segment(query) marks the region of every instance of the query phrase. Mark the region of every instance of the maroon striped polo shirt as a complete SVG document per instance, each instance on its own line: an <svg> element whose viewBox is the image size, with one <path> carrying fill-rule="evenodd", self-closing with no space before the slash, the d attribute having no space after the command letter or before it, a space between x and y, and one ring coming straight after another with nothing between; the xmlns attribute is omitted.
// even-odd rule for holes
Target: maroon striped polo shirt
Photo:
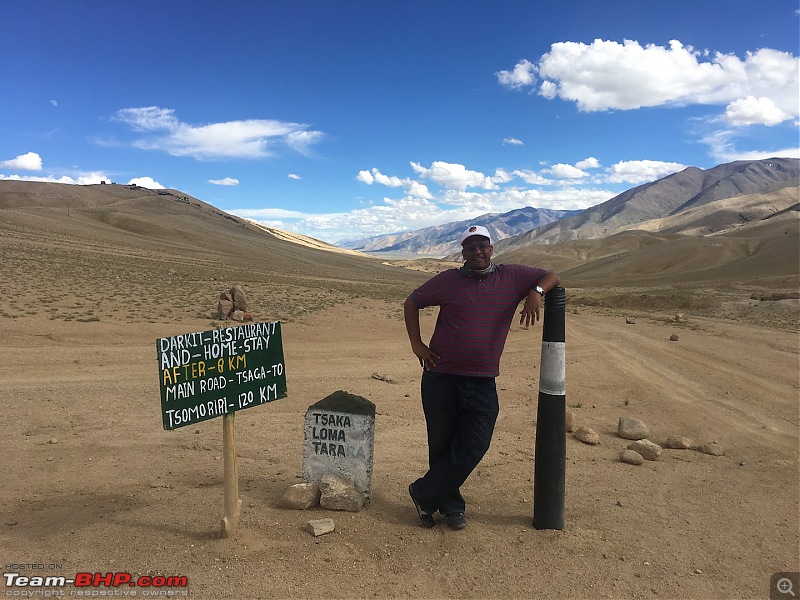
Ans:
<svg viewBox="0 0 800 600"><path fill-rule="evenodd" d="M494 273L482 279L469 278L456 269L450 269L435 276L411 293L412 300L419 309L431 306L440 306L435 329L429 345L430 349L441 357L431 371L470 376L495 377L499 374L500 359L511 323L519 303L527 294L546 274L547 270L521 265L497 265Z"/></svg>

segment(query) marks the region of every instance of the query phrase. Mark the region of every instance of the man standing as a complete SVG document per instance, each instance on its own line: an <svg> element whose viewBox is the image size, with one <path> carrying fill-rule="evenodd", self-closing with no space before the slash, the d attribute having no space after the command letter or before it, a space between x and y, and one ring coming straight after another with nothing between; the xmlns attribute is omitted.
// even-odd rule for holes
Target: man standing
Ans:
<svg viewBox="0 0 800 600"><path fill-rule="evenodd" d="M497 265L491 261L493 249L490 232L484 226L471 226L461 236L463 267L442 272L412 292L403 305L405 322L412 349L423 368L421 394L427 429L429 453L429 471L409 486L409 493L423 525L429 528L435 527L434 512L439 511L453 530L466 527L465 502L459 489L488 450L499 410L495 379L499 372L500 359L515 311L521 300L526 299L520 314L520 324L527 326L539 319L542 297L561 281L556 273L521 265ZM429 347L421 340L419 310L429 306L440 306L439 313Z"/></svg>

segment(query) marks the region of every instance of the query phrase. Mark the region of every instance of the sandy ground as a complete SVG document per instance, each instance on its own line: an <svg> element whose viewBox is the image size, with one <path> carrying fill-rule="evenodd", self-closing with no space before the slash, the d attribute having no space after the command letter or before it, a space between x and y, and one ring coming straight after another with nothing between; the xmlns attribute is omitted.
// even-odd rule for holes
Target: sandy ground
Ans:
<svg viewBox="0 0 800 600"><path fill-rule="evenodd" d="M664 313L640 313L634 326L625 323L625 314L589 307L567 318L567 403L579 423L599 432L601 445L589 446L569 436L564 531L537 531L532 528L534 446L541 324L528 331L512 326L499 379L501 410L492 448L464 487L470 525L463 531L421 529L405 488L422 472L426 459L424 424L419 399L419 367L406 338L398 304L360 298L282 324L289 397L236 415L238 463L243 512L235 538L219 538L223 498L222 421L218 419L173 431L162 430L154 340L160 337L213 328L208 318L176 315L131 323L119 318L80 321L53 319L40 314L0 318L0 386L6 434L0 443L4 477L0 505L0 550L7 573L72 576L76 572L110 572L189 577L188 595L198 598L767 598L771 573L800 570L798 467L798 332L689 315L685 324L669 323ZM372 506L357 514L323 510L296 511L280 508L281 494L300 479L304 414L309 405L339 389L368 398L378 406ZM718 458L690 450L665 450L660 460L633 467L616 459L626 442L615 435L617 420L624 415L639 417L649 425L655 442L674 434L723 445L727 455ZM316 539L304 530L308 519L333 517L336 531ZM435 313L425 311L422 326L430 334ZM376 370L396 380L394 384L371 378ZM33 589L6 588L6 595Z"/></svg>

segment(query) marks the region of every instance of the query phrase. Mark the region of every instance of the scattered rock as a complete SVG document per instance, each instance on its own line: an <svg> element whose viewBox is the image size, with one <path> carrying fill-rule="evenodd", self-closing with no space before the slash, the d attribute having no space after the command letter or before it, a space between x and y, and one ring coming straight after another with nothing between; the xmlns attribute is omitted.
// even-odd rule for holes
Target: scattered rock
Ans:
<svg viewBox="0 0 800 600"><path fill-rule="evenodd" d="M631 417L620 417L617 430L617 435L625 439L636 440L646 439L650 434L648 426L641 420Z"/></svg>
<svg viewBox="0 0 800 600"><path fill-rule="evenodd" d="M592 445L596 445L600 443L600 439L598 434L590 428L581 426L575 429L573 434L575 438L585 443Z"/></svg>
<svg viewBox="0 0 800 600"><path fill-rule="evenodd" d="M632 443L627 448L638 453L646 460L654 461L658 459L662 452L662 447L648 440L644 439Z"/></svg>
<svg viewBox="0 0 800 600"><path fill-rule="evenodd" d="M248 304L246 295L243 289L240 284L234 284L230 289L230 295L234 304L234 310L245 312L249 311L248 310Z"/></svg>
<svg viewBox="0 0 800 600"><path fill-rule="evenodd" d="M724 449L720 445L714 442L701 445L696 448L699 452L710 455L715 456L722 456L725 454Z"/></svg>
<svg viewBox="0 0 800 600"><path fill-rule="evenodd" d="M58 439L56 438L51 438L48 442L48 444L56 444L58 443Z"/></svg>
<svg viewBox="0 0 800 600"><path fill-rule="evenodd" d="M626 324L635 324L636 322L635 318L633 317L626 317Z"/></svg>
<svg viewBox="0 0 800 600"><path fill-rule="evenodd" d="M575 429L575 420L574 413L568 409L565 414L565 431L572 433Z"/></svg>
<svg viewBox="0 0 800 600"><path fill-rule="evenodd" d="M679 336L677 334L673 333L670 337L669 340L672 341L677 341L679 340Z"/></svg>
<svg viewBox="0 0 800 600"><path fill-rule="evenodd" d="M580 311L578 307L575 307L573 310L573 314L577 315L580 314Z"/></svg>
<svg viewBox="0 0 800 600"><path fill-rule="evenodd" d="M393 384L397 384L397 380L385 374L380 374L374 371L371 376L374 379L382 381Z"/></svg>
<svg viewBox="0 0 800 600"><path fill-rule="evenodd" d="M636 465L640 465L643 463L644 459L641 454L633 450L627 449L623 449L619 455L619 459L621 462Z"/></svg>
<svg viewBox="0 0 800 600"><path fill-rule="evenodd" d="M320 494L320 506L324 508L354 512L358 512L363 508L365 501L364 494L353 485L353 483L344 478L334 474L328 473L322 477L319 483Z"/></svg>
<svg viewBox="0 0 800 600"><path fill-rule="evenodd" d="M764 293L760 295L760 301L768 301L775 302L783 300L792 299L800 299L800 292L773 292L769 293Z"/></svg>
<svg viewBox="0 0 800 600"><path fill-rule="evenodd" d="M307 522L307 530L316 537L335 531L335 524L333 519L327 518L323 518L325 519L311 520Z"/></svg>
<svg viewBox="0 0 800 600"><path fill-rule="evenodd" d="M284 506L294 509L305 510L316 506L320 500L320 486L316 483L301 483L290 486L284 493L282 499Z"/></svg>
<svg viewBox="0 0 800 600"><path fill-rule="evenodd" d="M690 438L679 436L669 436L664 442L663 446L670 449L689 449L693 447L694 443Z"/></svg>
<svg viewBox="0 0 800 600"><path fill-rule="evenodd" d="M234 307L233 301L231 295L227 292L223 292L220 296L218 303L217 312L217 318L221 320L227 320Z"/></svg>
<svg viewBox="0 0 800 600"><path fill-rule="evenodd" d="M232 319L239 322L252 320L252 314L248 312L247 300L246 295L241 285L236 284L228 290L222 293L219 298L217 310L217 319L224 320Z"/></svg>

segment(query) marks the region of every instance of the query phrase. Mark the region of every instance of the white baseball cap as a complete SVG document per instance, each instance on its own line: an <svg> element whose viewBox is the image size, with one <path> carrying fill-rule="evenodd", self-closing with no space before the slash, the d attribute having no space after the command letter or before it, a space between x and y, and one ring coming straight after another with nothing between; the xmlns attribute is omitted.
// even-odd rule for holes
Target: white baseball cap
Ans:
<svg viewBox="0 0 800 600"><path fill-rule="evenodd" d="M466 239L472 236L482 236L488 238L490 245L492 242L490 233L488 229L482 226L471 226L462 233L460 241L462 245Z"/></svg>

